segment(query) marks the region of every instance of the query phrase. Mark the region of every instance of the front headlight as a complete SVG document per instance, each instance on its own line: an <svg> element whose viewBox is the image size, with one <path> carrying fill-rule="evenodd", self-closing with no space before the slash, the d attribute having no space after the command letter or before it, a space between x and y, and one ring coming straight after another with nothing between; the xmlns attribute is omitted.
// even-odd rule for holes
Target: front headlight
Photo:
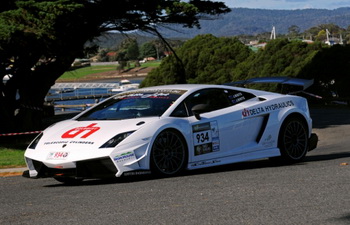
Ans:
<svg viewBox="0 0 350 225"><path fill-rule="evenodd" d="M127 137L135 131L130 131L128 132L122 133L115 136L109 140L104 144L99 148L109 148L117 146L117 145Z"/></svg>
<svg viewBox="0 0 350 225"><path fill-rule="evenodd" d="M31 149L35 149L38 143L43 135L43 133L42 133L38 135L32 142L32 143L27 147Z"/></svg>

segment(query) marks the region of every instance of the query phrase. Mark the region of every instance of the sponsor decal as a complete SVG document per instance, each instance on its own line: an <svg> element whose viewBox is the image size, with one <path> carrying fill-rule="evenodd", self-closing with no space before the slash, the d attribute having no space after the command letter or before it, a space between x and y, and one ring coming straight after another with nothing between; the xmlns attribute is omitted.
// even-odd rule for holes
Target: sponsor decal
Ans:
<svg viewBox="0 0 350 225"><path fill-rule="evenodd" d="M221 150L219 149L220 145L219 138L214 137L213 139L212 137L212 147L214 152L217 151Z"/></svg>
<svg viewBox="0 0 350 225"><path fill-rule="evenodd" d="M195 125L194 124L192 128L193 134L194 150L194 154L197 155L207 154L208 153L218 151L220 150L219 133L218 124L217 126L217 121L213 121L209 122Z"/></svg>
<svg viewBox="0 0 350 225"><path fill-rule="evenodd" d="M90 145L94 144L94 142L88 141L70 141L69 144L90 144Z"/></svg>
<svg viewBox="0 0 350 225"><path fill-rule="evenodd" d="M67 141L53 141L49 142L44 142L44 145L49 145L62 144L66 144L69 142Z"/></svg>
<svg viewBox="0 0 350 225"><path fill-rule="evenodd" d="M100 129L100 127L96 127L94 126L98 123L93 123L85 127L80 127L74 128L64 133L61 137L64 138L74 138L78 136L79 135L83 135L79 138L86 138L88 137Z"/></svg>
<svg viewBox="0 0 350 225"><path fill-rule="evenodd" d="M210 160L198 162L196 163L192 163L191 166L195 167L205 165L219 163L222 161L220 160L216 160L217 159L213 160Z"/></svg>
<svg viewBox="0 0 350 225"><path fill-rule="evenodd" d="M245 100L245 98L241 92L237 93L233 95L229 96L229 99L230 97L232 103L235 104L241 102Z"/></svg>
<svg viewBox="0 0 350 225"><path fill-rule="evenodd" d="M52 141L50 142L44 142L44 145L55 145L59 144L57 145L63 144L62 146L63 148L67 146L67 144L77 144L92 145L95 143L91 141Z"/></svg>
<svg viewBox="0 0 350 225"><path fill-rule="evenodd" d="M127 161L136 159L135 154L132 152L125 152L127 153L123 153L119 155L114 156L114 158L113 158L116 163L119 163Z"/></svg>
<svg viewBox="0 0 350 225"><path fill-rule="evenodd" d="M264 106L260 107L253 108L249 109L243 109L242 114L243 117L255 116L263 113L267 113L273 111L285 108L294 106L294 102L290 100L289 101L283 102L278 103Z"/></svg>
<svg viewBox="0 0 350 225"><path fill-rule="evenodd" d="M124 176L130 176L143 175L147 175L151 174L151 171L146 170L148 171L134 171L126 172L125 171Z"/></svg>
<svg viewBox="0 0 350 225"><path fill-rule="evenodd" d="M244 95L240 92L239 92L235 94L230 96L230 98L238 98Z"/></svg>
<svg viewBox="0 0 350 225"><path fill-rule="evenodd" d="M172 95L181 95L187 91L183 90L179 90L173 89L175 90L170 90L164 89L166 90L159 89L155 89L153 90L146 90L134 91L120 94L115 97L115 99L143 98L150 98L167 99L171 98Z"/></svg>
<svg viewBox="0 0 350 225"><path fill-rule="evenodd" d="M267 138L266 137L262 143L263 147L268 148L273 147L274 143L275 145L275 141L276 140L272 139L272 135L269 135Z"/></svg>
<svg viewBox="0 0 350 225"><path fill-rule="evenodd" d="M192 129L194 133L197 132L203 131L210 130L210 124L208 121L207 123L199 124L193 126Z"/></svg>
<svg viewBox="0 0 350 225"><path fill-rule="evenodd" d="M47 157L47 160L63 160L67 158L69 154L69 152L50 152Z"/></svg>
<svg viewBox="0 0 350 225"><path fill-rule="evenodd" d="M134 94L130 94L125 96L117 97L120 98L156 98L160 99L160 98L164 99L168 99L170 94L168 93L149 93L151 94L143 93L132 93Z"/></svg>

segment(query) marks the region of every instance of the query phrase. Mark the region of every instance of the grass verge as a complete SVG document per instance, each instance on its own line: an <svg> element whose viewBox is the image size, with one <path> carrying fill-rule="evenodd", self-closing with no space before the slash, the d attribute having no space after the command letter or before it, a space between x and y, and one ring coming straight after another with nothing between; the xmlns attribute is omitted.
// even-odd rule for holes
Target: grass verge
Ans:
<svg viewBox="0 0 350 225"><path fill-rule="evenodd" d="M0 168L9 168L20 167L24 167L26 166L24 158L24 150L22 149L17 149L0 147Z"/></svg>
<svg viewBox="0 0 350 225"><path fill-rule="evenodd" d="M34 138L37 135L35 134L31 135L13 136L5 137L1 137L0 140L0 169L9 168L24 167L26 166L24 158L24 154L25 150L29 144Z"/></svg>

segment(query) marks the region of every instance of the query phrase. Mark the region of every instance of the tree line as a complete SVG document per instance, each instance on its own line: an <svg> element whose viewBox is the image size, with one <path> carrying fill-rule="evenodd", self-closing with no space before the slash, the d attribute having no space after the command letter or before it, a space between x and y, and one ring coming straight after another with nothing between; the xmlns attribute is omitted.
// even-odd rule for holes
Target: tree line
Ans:
<svg viewBox="0 0 350 225"><path fill-rule="evenodd" d="M181 63L172 55L164 59L159 67L150 72L140 86L150 86L164 84L171 84L176 83L176 74L184 71L187 83L196 83L219 84L227 83L257 77L265 77L284 76L309 79L314 79L317 88L313 91L323 96L328 97L331 93L335 93L340 97L350 98L350 89L348 88L350 84L350 45L337 45L331 46L327 45L322 42L315 42L311 44L298 40L290 40L286 38L280 38L269 41L265 47L256 52L252 50L235 37L218 37L209 34L205 35L199 35L188 41L176 51L178 56L181 60ZM275 87L263 87L264 88L273 91Z"/></svg>
<svg viewBox="0 0 350 225"><path fill-rule="evenodd" d="M95 52L99 47L93 45L86 48L86 44L106 32L115 31L126 33L137 30L162 38L158 28L175 24L190 28L200 28L199 20L227 13L231 10L222 2L202 0L192 0L188 1L176 0L143 1L135 0L118 0L120 1L100 0L96 1L90 0L2 0L0 8L0 79L10 73L12 78L6 83L0 82L0 132L41 130L41 120L45 112L44 99L50 88L63 73L68 70L76 58L82 58L90 52Z"/></svg>
<svg viewBox="0 0 350 225"><path fill-rule="evenodd" d="M343 28L335 24L329 23L331 24L320 24L302 31L300 27L296 25L291 25L286 33L278 33L277 31L276 38L286 38L291 40L294 39L325 42L327 39L327 29L329 33L328 38L331 40L335 40L338 42L342 41L344 43L350 43L350 24L347 28ZM271 32L263 32L255 35L245 35L247 34L237 35L237 36L243 43L248 43L252 40L258 40L262 42L270 40L271 36Z"/></svg>
<svg viewBox="0 0 350 225"><path fill-rule="evenodd" d="M112 47L101 48L97 55L97 60L102 62L119 61L129 61L140 60L151 57L155 59L159 60L165 56L169 49L160 39L156 38L148 38L148 40L140 43L140 39L144 39L142 36L138 36L132 35L134 36L128 36L114 43ZM178 48L185 42L181 40L173 40L169 39L167 41L169 45L173 48ZM88 55L88 58L95 55Z"/></svg>
<svg viewBox="0 0 350 225"><path fill-rule="evenodd" d="M170 52L168 47L160 40L156 38L148 37L136 34L125 36L118 34L108 34L109 38L95 43L101 46L110 46L108 47L100 47L97 57L97 60L102 61L118 61L121 63L131 60L135 61L143 59L148 57L152 57L159 60L167 55L165 54ZM327 29L329 33L329 39L339 43L342 41L345 45L350 39L350 26L346 29L334 24L321 24L303 31L297 25L293 25L288 28L288 32L285 34L277 34L277 39L303 40L321 42L326 42L327 38ZM261 33L254 35L242 35L232 36L237 38L243 43L248 44L253 41L258 41L259 43L268 42L271 37L271 32L267 33ZM186 39L177 39L167 39L167 41L171 47L177 49L183 45ZM85 57L91 57L95 55L88 55Z"/></svg>

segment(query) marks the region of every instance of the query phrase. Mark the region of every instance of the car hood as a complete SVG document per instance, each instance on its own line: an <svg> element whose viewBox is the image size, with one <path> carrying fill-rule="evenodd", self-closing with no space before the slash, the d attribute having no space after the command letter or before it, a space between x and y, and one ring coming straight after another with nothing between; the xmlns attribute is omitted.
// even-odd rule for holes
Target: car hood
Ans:
<svg viewBox="0 0 350 225"><path fill-rule="evenodd" d="M85 121L69 120L58 123L46 129L36 148L43 148L47 150L60 148L71 149L92 149L90 148L96 149L118 134L126 132L135 131L148 124L156 120L159 120L159 117L152 117L148 118L139 118L123 120L95 121Z"/></svg>

